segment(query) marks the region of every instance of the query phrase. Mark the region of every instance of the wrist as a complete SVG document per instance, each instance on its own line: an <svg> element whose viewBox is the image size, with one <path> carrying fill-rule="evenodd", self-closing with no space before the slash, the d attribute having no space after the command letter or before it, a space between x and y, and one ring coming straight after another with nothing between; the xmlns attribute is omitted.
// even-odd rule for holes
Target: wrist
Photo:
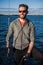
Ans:
<svg viewBox="0 0 43 65"><path fill-rule="evenodd" d="M32 52L28 51L26 52L30 54Z"/></svg>
<svg viewBox="0 0 43 65"><path fill-rule="evenodd" d="M8 46L6 46L6 48L11 48Z"/></svg>
<svg viewBox="0 0 43 65"><path fill-rule="evenodd" d="M6 45L6 47L9 47L9 45Z"/></svg>
<svg viewBox="0 0 43 65"><path fill-rule="evenodd" d="M27 53L31 53L31 49L28 48Z"/></svg>

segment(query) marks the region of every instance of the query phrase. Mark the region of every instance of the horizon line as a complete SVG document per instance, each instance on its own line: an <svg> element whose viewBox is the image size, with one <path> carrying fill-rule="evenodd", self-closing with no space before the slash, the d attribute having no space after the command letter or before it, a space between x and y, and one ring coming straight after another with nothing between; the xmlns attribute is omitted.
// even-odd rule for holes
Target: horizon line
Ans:
<svg viewBox="0 0 43 65"><path fill-rule="evenodd" d="M0 14L0 15L4 16L5 15L9 16L14 15L19 15L17 14ZM28 15L34 15L32 16L36 15L40 16L41 15L43 16L43 14L27 14Z"/></svg>

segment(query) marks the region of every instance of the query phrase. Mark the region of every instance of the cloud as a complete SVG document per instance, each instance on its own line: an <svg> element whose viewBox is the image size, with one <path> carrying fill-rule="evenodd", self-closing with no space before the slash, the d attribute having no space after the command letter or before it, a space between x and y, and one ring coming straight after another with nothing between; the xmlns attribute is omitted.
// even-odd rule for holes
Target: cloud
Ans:
<svg viewBox="0 0 43 65"><path fill-rule="evenodd" d="M17 15L18 14L18 10L15 8L1 8L0 10L0 14L5 14L10 15L8 14L12 15L11 14L13 15L16 14ZM29 11L29 13L27 14L32 15L43 15L43 8L30 8Z"/></svg>
<svg viewBox="0 0 43 65"><path fill-rule="evenodd" d="M43 15L43 8L35 8L37 9L33 8L30 8L29 10L29 14L34 15Z"/></svg>

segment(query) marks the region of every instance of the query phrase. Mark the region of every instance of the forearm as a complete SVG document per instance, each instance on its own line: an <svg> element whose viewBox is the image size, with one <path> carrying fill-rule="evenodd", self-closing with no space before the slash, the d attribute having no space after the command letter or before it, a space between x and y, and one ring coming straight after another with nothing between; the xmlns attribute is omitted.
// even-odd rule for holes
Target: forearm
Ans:
<svg viewBox="0 0 43 65"><path fill-rule="evenodd" d="M26 55L23 56L23 57L25 60L29 58L30 56L30 54L34 45L34 42L30 42Z"/></svg>
<svg viewBox="0 0 43 65"><path fill-rule="evenodd" d="M9 31L6 37L6 47L9 47L9 42L11 34L11 32Z"/></svg>
<svg viewBox="0 0 43 65"><path fill-rule="evenodd" d="M14 25L10 24L8 31L6 38L6 45L9 46L9 42L10 36L11 36L13 31L12 30L12 26Z"/></svg>
<svg viewBox="0 0 43 65"><path fill-rule="evenodd" d="M6 41L6 46L8 49L9 45L9 41L10 40Z"/></svg>
<svg viewBox="0 0 43 65"><path fill-rule="evenodd" d="M10 40L6 41L6 45L7 55L7 57L10 51L9 42L9 41Z"/></svg>
<svg viewBox="0 0 43 65"><path fill-rule="evenodd" d="M34 45L34 42L30 42L27 53L31 53L32 49Z"/></svg>

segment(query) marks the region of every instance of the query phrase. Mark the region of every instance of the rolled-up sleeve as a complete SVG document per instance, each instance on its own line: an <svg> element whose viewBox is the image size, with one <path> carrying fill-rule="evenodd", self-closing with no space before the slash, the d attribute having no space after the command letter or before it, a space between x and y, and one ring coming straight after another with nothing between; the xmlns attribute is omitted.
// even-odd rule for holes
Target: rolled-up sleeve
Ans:
<svg viewBox="0 0 43 65"><path fill-rule="evenodd" d="M13 31L13 24L11 23L9 27L8 32L6 37L6 41L8 41Z"/></svg>
<svg viewBox="0 0 43 65"><path fill-rule="evenodd" d="M34 26L32 22L30 25L31 26L30 29L30 41L34 42Z"/></svg>

